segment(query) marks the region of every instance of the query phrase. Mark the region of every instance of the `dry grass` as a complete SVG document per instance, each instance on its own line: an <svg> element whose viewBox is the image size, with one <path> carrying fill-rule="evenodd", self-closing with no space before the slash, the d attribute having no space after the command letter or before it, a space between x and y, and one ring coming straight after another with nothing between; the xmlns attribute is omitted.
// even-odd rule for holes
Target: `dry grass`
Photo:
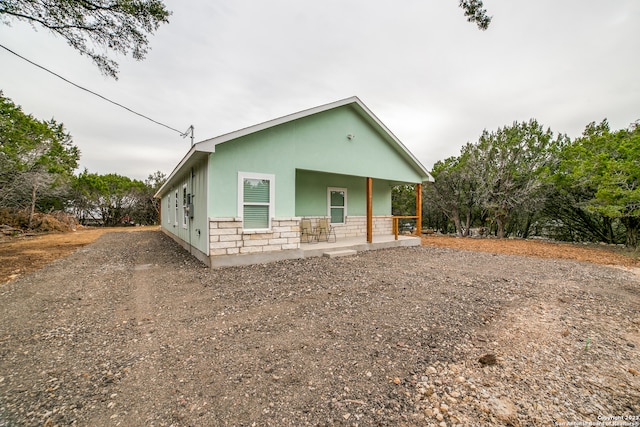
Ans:
<svg viewBox="0 0 640 427"><path fill-rule="evenodd" d="M436 246L467 250L505 254L530 256L549 259L565 259L590 262L597 264L631 267L640 267L639 255L637 251L624 250L616 246L602 245L586 245L534 240L512 239L474 238L460 238L456 237L431 235L422 237L422 244L426 246Z"/></svg>
<svg viewBox="0 0 640 427"><path fill-rule="evenodd" d="M118 227L116 228L79 228L75 231L40 234L29 236L19 236L7 238L0 243L0 284L41 268L57 259L65 257L82 247L93 242L105 233L114 232L130 232L159 229L156 227Z"/></svg>

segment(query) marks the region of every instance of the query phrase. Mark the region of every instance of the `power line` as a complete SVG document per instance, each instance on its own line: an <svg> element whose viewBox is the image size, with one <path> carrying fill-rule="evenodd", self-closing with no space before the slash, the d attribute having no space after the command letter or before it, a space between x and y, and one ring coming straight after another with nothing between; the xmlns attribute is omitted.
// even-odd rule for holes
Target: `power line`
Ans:
<svg viewBox="0 0 640 427"><path fill-rule="evenodd" d="M76 87L128 111L152 122L179 133L183 138L191 134L192 142L193 145L193 126L190 126L185 133L174 128L135 111L125 106L91 90L81 86L54 72L40 65L17 53L1 44L0 47L29 63L47 72L72 85Z"/></svg>

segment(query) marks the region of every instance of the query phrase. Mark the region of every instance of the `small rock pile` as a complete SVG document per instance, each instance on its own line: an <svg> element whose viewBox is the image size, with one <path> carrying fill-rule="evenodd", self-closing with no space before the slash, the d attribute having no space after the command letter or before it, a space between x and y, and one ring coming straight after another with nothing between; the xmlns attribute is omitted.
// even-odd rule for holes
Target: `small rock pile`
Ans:
<svg viewBox="0 0 640 427"><path fill-rule="evenodd" d="M429 425L436 425L442 427L453 425L466 425L477 423L479 419L484 423L495 425L500 424L517 425L517 407L509 397L498 394L494 395L483 386L481 378L473 376L472 369L465 362L458 364L444 364L436 362L433 366L427 367L424 373L420 378L414 377L415 388L413 394L415 405L414 420L425 422ZM486 367L490 370L496 368Z"/></svg>

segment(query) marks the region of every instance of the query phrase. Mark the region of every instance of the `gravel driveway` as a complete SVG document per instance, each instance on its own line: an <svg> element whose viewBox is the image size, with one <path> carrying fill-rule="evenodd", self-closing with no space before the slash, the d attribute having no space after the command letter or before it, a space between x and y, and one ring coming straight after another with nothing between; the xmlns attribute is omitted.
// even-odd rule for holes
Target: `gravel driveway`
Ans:
<svg viewBox="0 0 640 427"><path fill-rule="evenodd" d="M318 258L215 270L207 269L159 231L109 234L70 256L0 287L0 426L137 426L438 425L551 425L555 423L596 421L612 417L640 423L640 276L633 270L570 262L423 247L373 251L339 259Z"/></svg>

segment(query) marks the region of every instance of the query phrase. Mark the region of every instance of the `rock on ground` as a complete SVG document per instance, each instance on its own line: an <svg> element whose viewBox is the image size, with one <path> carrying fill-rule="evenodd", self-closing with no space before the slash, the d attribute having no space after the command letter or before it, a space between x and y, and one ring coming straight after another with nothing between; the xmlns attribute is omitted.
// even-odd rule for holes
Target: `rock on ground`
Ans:
<svg viewBox="0 0 640 427"><path fill-rule="evenodd" d="M374 251L337 259L317 258L209 271L160 232L110 233L66 258L0 287L0 426L109 425L135 426L430 425L550 425L556 422L598 421L598 417L637 416L640 411L640 310L640 279L635 270L599 266L587 263L540 259L428 247ZM480 363L480 357L495 354L495 364Z"/></svg>

